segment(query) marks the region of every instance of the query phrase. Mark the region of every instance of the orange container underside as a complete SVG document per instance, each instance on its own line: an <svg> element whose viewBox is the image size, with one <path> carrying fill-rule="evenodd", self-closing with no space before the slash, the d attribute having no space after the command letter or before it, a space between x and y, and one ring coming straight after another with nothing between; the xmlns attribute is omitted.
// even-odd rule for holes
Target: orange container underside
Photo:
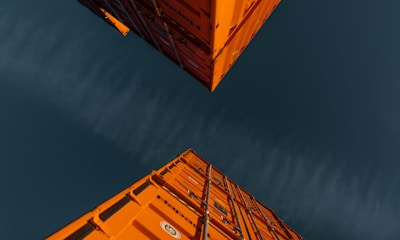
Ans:
<svg viewBox="0 0 400 240"><path fill-rule="evenodd" d="M281 0L157 0L77 0L117 29L121 34L126 35L126 28L130 29L198 80L211 91L213 91L278 4Z"/></svg>
<svg viewBox="0 0 400 240"><path fill-rule="evenodd" d="M215 240L238 239L257 239L272 240L301 239L303 238L285 224L272 210L266 207L243 189L189 149L160 169L151 173L86 214L77 219L47 238L51 240L60 239L81 239L92 240L113 239L117 240L132 239L148 240L187 239L209 239Z"/></svg>

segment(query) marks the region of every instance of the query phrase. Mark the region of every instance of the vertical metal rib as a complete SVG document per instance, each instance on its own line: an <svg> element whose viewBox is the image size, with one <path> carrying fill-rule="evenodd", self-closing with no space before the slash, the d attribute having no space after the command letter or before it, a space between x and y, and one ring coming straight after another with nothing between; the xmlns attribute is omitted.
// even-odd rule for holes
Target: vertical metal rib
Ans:
<svg viewBox="0 0 400 240"><path fill-rule="evenodd" d="M265 216L264 212L262 211L257 202L252 196L251 198L253 202L264 219L267 223L267 226L269 230L273 233L277 240L280 240L274 228L271 220L269 220L269 218Z"/></svg>
<svg viewBox="0 0 400 240"><path fill-rule="evenodd" d="M107 1L109 0L104 0L104 1L108 7L112 12L114 17L118 19L119 21L123 22L122 19L118 14L113 8L112 5ZM141 34L140 31L139 34Z"/></svg>
<svg viewBox="0 0 400 240"><path fill-rule="evenodd" d="M240 210L240 205L239 207L239 212L242 218L243 222L247 235L248 236L250 240L252 240L250 233L250 232L247 225L246 220L243 215L241 208ZM233 183L236 188L238 188L238 186L234 183ZM232 186L232 183L231 184Z"/></svg>
<svg viewBox="0 0 400 240"><path fill-rule="evenodd" d="M236 206L234 202L234 198L233 198L231 190L228 184L225 175L224 178L223 178L226 189L228 190L229 196L228 198L231 203L233 207L235 217L237 226L236 226L238 229L240 234L241 240L244 237L242 231L239 221L237 213Z"/></svg>
<svg viewBox="0 0 400 240"><path fill-rule="evenodd" d="M277 240L281 240L280 239L277 234L275 230L272 226L268 226L268 229L272 231L273 234Z"/></svg>
<svg viewBox="0 0 400 240"><path fill-rule="evenodd" d="M167 23L164 21L163 20L163 24L167 34L168 34L169 38L169 40L174 50L174 52L179 63L180 67L183 67L183 65L178 53L176 46L174 42L171 34L170 33ZM159 16L161 20L162 18L158 5L155 1L156 0L152 0L153 5L156 11L158 18Z"/></svg>
<svg viewBox="0 0 400 240"><path fill-rule="evenodd" d="M130 22L134 27L142 38L144 38L144 36L137 25L135 23L131 17L129 13L128 13L123 5L124 4L121 4L120 0L117 0L119 7L120 5L120 10L121 8L123 12L124 10L124 12L129 19Z"/></svg>
<svg viewBox="0 0 400 240"><path fill-rule="evenodd" d="M263 238L259 229L253 217L251 207L250 209L249 205L246 200L245 200L239 187L236 185L237 190L239 193L241 199L245 205L246 209L246 213L249 214L254 226L255 226L257 233L262 240L263 240Z"/></svg>
<svg viewBox="0 0 400 240"><path fill-rule="evenodd" d="M115 12L115 11L112 7L110 3L109 4L108 0L104 0L104 1L108 7L112 12L114 17L115 17L121 21L121 17L116 13L118 12Z"/></svg>
<svg viewBox="0 0 400 240"><path fill-rule="evenodd" d="M145 28L153 42L159 51L161 51L161 49L159 45L146 22L143 18L143 17L139 10L137 6L134 2L133 0L129 0L130 5L132 6L136 14L139 18L142 24Z"/></svg>
<svg viewBox="0 0 400 240"><path fill-rule="evenodd" d="M208 166L207 177L207 190L205 206L207 208L205 209L204 224L203 236L202 238L203 240L207 240L208 231L209 223L209 202L211 183L211 170L212 166L210 165Z"/></svg>
<svg viewBox="0 0 400 240"><path fill-rule="evenodd" d="M170 33L168 26L166 22L163 22L165 28L167 33L168 33L169 39L171 44L173 48L177 59L179 63L180 67L183 67L183 65L180 58L175 44L171 34Z"/></svg>

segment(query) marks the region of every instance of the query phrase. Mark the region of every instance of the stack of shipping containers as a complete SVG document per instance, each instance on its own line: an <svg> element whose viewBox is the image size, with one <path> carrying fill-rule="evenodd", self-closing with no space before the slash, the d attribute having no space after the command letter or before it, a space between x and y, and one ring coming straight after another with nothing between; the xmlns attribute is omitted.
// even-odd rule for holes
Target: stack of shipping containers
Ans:
<svg viewBox="0 0 400 240"><path fill-rule="evenodd" d="M153 240L182 239L224 240L231 239L297 240L303 238L285 224L272 210L266 207L251 195L196 154L193 150L189 149L160 169L151 173L94 209L48 237L49 240L60 239L81 239L92 240L113 239L118 240L133 239L142 240L149 239Z"/></svg>
<svg viewBox="0 0 400 240"><path fill-rule="evenodd" d="M221 240L231 239L288 240L304 239L289 227L270 209L264 205L230 179L200 157L193 150L189 149L158 170L152 172L140 180L48 237L49 240L72 239L99 240L106 239L123 240L127 239L150 240L184 239ZM212 92L277 5L280 0L77 0L125 36L131 30L206 86Z"/></svg>
<svg viewBox="0 0 400 240"><path fill-rule="evenodd" d="M85 6L118 30L125 36L130 29L198 80L211 91L213 91L278 4L281 0L78 0Z"/></svg>

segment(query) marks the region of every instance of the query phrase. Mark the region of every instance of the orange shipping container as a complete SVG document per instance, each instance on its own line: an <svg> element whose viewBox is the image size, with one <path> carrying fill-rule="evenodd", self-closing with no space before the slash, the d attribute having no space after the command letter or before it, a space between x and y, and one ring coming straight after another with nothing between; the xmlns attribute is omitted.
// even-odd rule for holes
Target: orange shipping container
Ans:
<svg viewBox="0 0 400 240"><path fill-rule="evenodd" d="M155 0L77 0L118 30L124 37L130 29L198 80L212 92L275 8L281 0Z"/></svg>
<svg viewBox="0 0 400 240"><path fill-rule="evenodd" d="M93 240L112 239L116 240L135 239L146 240L188 239L219 240L233 239L296 240L303 238L289 227L272 211L196 154L193 150L189 149L173 160L158 170L151 173L97 207L48 237L47 239L52 240L66 239L70 240L77 239Z"/></svg>

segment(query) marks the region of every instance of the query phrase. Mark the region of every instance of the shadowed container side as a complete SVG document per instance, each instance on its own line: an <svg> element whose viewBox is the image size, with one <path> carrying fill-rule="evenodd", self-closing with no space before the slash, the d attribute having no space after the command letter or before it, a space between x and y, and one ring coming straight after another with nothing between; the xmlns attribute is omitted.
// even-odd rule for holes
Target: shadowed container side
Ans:
<svg viewBox="0 0 400 240"><path fill-rule="evenodd" d="M131 30L198 80L211 91L214 91L219 83L281 0L234 0L230 1L216 0L108 0L101 1L95 0L77 0L82 4L114 27L124 36Z"/></svg>

